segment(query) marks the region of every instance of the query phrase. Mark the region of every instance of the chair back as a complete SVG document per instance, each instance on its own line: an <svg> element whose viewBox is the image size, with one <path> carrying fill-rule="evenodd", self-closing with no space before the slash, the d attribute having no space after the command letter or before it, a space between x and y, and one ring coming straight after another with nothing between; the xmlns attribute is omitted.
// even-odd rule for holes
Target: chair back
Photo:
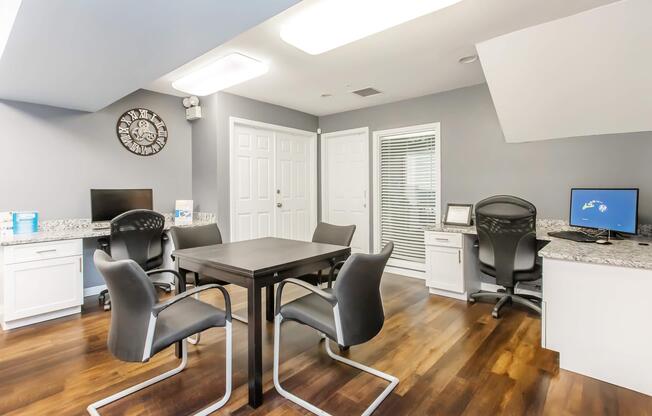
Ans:
<svg viewBox="0 0 652 416"><path fill-rule="evenodd" d="M536 230L536 207L529 202L518 197L503 195L498 195L483 200L476 204L475 213L476 226L479 239L479 259L482 264L494 269L497 284L506 287L514 287L514 272L532 270L535 266L537 253Z"/></svg>
<svg viewBox="0 0 652 416"><path fill-rule="evenodd" d="M217 224L213 223L207 225L191 227L177 227L175 226L170 228L170 235L173 241L175 249L182 249L206 246L218 244L222 244L222 237Z"/></svg>
<svg viewBox="0 0 652 416"><path fill-rule="evenodd" d="M98 249L94 254L94 262L96 267L105 279L112 304L111 313L111 322L107 345L110 352L118 359L131 362L142 362L152 308L158 301L154 286L142 268L134 260L115 260L103 251Z"/></svg>
<svg viewBox="0 0 652 416"><path fill-rule="evenodd" d="M394 244L390 241L379 254L365 254L357 253L350 256L339 272L338 281L334 288L334 294L338 301L338 308L344 345L348 346L361 344L371 339L380 332L384 323L384 312L380 290L380 283L385 266L393 250Z"/></svg>
<svg viewBox="0 0 652 416"><path fill-rule="evenodd" d="M340 226L321 222L317 225L312 238L312 242L345 246L349 246L351 242L356 229L356 225Z"/></svg>
<svg viewBox="0 0 652 416"><path fill-rule="evenodd" d="M162 241L165 222L164 216L154 211L143 209L137 209L128 211L114 218L110 223L111 228L110 241L110 251L111 257L117 260L132 259L145 270L150 270L159 266L163 263L163 245Z"/></svg>

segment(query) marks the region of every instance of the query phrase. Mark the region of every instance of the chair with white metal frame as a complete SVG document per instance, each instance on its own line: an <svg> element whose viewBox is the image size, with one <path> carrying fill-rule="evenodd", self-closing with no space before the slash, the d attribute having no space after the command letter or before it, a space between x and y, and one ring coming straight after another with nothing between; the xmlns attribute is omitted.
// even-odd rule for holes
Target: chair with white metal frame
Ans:
<svg viewBox="0 0 652 416"><path fill-rule="evenodd" d="M282 396L317 415L328 416L327 412L283 389L279 380L280 340L281 324L285 321L294 321L319 331L325 339L325 350L331 358L390 382L386 388L364 412L363 416L370 415L392 391L398 383L400 379L338 355L331 350L329 340L334 340L341 348L362 344L374 338L381 331L384 321L384 312L380 290L380 282L386 264L393 250L393 243L389 242L379 254L353 254L342 267L334 288L323 289L298 279L285 279L278 285L275 325L273 376L275 388ZM281 303L283 287L287 284L294 284L306 289L311 293L283 305Z"/></svg>
<svg viewBox="0 0 652 416"><path fill-rule="evenodd" d="M174 296L160 303L153 284L141 267L134 260L114 260L103 251L97 250L94 255L95 265L105 279L112 300L111 323L107 345L110 352L118 359L128 362L148 362L151 356L176 343L181 340L182 360L179 366L162 374L91 404L86 408L89 414L99 416L98 409L179 373L187 366L187 350L185 339L192 335L213 327L224 327L226 331L226 391L222 398L194 415L207 415L223 407L229 399L232 388L232 331L231 304L229 294L222 286L215 284L201 286ZM210 289L221 290L225 300L225 311L193 298L193 294ZM159 270L173 274L178 278L179 274L174 270Z"/></svg>

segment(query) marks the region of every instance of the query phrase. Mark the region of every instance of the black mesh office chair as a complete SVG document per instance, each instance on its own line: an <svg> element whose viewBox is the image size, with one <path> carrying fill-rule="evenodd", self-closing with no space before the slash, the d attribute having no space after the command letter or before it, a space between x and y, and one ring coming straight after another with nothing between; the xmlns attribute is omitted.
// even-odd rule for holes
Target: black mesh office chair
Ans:
<svg viewBox="0 0 652 416"><path fill-rule="evenodd" d="M221 233L217 224L214 223L201 226L187 227L180 227L174 226L170 228L169 233L175 249L182 249L221 244L223 243ZM185 272L186 282L196 287L208 284L218 284L224 286L229 284L229 282L219 280L209 276L200 275L194 272ZM200 340L200 333L194 339L188 338L191 344L196 345ZM233 318L247 324L247 320L239 316L233 315Z"/></svg>
<svg viewBox="0 0 652 416"><path fill-rule="evenodd" d="M393 250L393 243L389 242L379 254L354 254L346 260L339 273L339 278L334 288L325 290L298 279L285 279L278 285L275 324L274 355L274 385L279 394L317 415L328 415L324 411L292 394L283 389L279 381L280 340L281 324L285 321L294 321L310 327L319 332L325 337L325 350L331 358L381 378L391 383L372 403L363 414L368 415L372 413L400 382L397 378L335 354L330 348L329 340L333 340L341 347L359 345L372 339L380 332L384 323L384 312L380 290L381 278L386 264ZM288 284L294 284L307 289L311 293L283 305L281 303L283 287Z"/></svg>
<svg viewBox="0 0 652 416"><path fill-rule="evenodd" d="M163 233L165 222L164 216L154 211L143 209L137 209L128 211L112 219L110 223L110 234L108 246L101 248L116 260L129 259L134 260L140 267L147 271L153 270L163 265L163 245L165 238ZM110 301L106 296L109 291L103 290L99 296L99 302L104 305L106 310L110 310ZM167 283L155 282L155 286L169 293L171 289L171 285Z"/></svg>
<svg viewBox="0 0 652 416"><path fill-rule="evenodd" d="M505 288L505 292L492 293L488 292L478 292L470 295L470 303L482 298L497 298L498 302L493 309L492 316L498 319L501 308L508 302L514 302L525 306L541 314L540 298L532 296L514 294L514 288L518 282L537 280L541 278L541 266L537 262L536 217L536 207L528 201L512 196L500 195L485 199L476 204L475 213L476 226L479 239L479 252L480 268L483 273L495 278L497 284Z"/></svg>
<svg viewBox="0 0 652 416"><path fill-rule="evenodd" d="M312 238L312 242L345 246L350 246L354 234L356 229L356 225L340 226L321 222L317 225ZM342 266L343 262L333 265L327 270L300 276L299 279L315 285L320 285L323 281L323 273L327 274L328 278L328 287L332 287L332 282L337 278L338 270Z"/></svg>
<svg viewBox="0 0 652 416"><path fill-rule="evenodd" d="M97 249L94 255L95 265L105 279L112 301L111 321L107 346L112 355L120 360L128 362L147 362L152 356L181 340L182 360L179 366L162 374L89 405L87 409L90 414L98 416L98 408L109 404L181 372L187 365L187 351L185 340L189 336L214 327L223 327L226 331L226 391L224 397L196 414L206 415L222 407L229 399L232 387L232 339L231 306L228 292L220 285L207 285L189 290L159 303L154 286L145 271L133 260L113 260L107 253ZM221 310L191 297L195 294L210 289L220 290L225 299L225 310ZM179 276L175 270L161 270L156 273L169 272Z"/></svg>

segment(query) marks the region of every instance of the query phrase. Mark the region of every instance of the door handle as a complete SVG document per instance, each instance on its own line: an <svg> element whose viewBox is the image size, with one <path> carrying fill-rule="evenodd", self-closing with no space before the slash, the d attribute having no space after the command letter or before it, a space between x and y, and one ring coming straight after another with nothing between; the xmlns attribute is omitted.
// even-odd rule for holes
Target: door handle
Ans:
<svg viewBox="0 0 652 416"><path fill-rule="evenodd" d="M279 209L280 208L284 205L283 204L279 202L280 203L276 203L276 205Z"/></svg>

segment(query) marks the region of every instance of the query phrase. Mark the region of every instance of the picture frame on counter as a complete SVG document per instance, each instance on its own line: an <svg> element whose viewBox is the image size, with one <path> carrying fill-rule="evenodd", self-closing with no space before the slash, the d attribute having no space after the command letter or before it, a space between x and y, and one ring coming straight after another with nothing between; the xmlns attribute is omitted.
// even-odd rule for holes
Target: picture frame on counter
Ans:
<svg viewBox="0 0 652 416"><path fill-rule="evenodd" d="M449 225L470 226L472 223L473 204L448 203L443 223Z"/></svg>

